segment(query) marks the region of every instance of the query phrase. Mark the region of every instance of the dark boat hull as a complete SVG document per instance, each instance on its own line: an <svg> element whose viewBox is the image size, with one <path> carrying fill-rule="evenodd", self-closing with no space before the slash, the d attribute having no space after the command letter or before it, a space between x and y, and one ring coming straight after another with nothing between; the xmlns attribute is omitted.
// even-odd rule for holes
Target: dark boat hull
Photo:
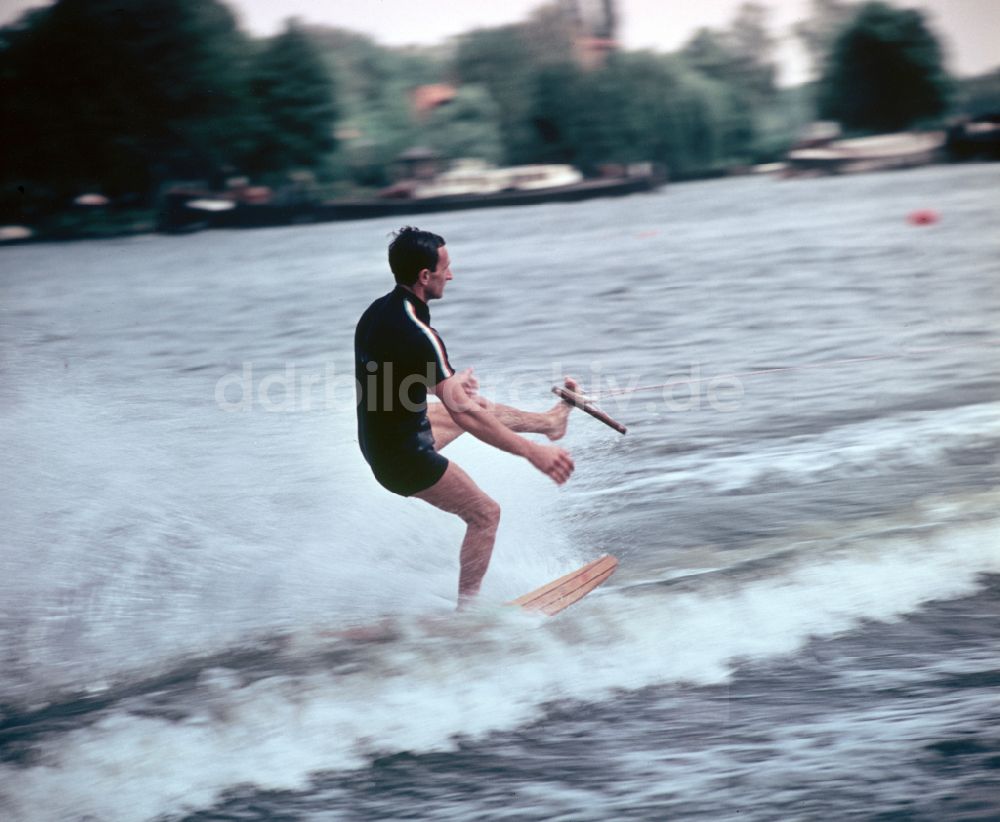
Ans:
<svg viewBox="0 0 1000 822"><path fill-rule="evenodd" d="M232 210L210 213L190 208L181 202L173 201L161 216L161 230L174 232L191 230L188 226L223 228L245 228L290 225L305 223L395 217L478 208L518 206L546 203L575 202L594 198L620 196L653 190L663 184L662 178L649 175L625 178L588 180L566 186L537 190L514 190L482 195L458 195L416 199L363 199L291 204L273 203L238 204Z"/></svg>

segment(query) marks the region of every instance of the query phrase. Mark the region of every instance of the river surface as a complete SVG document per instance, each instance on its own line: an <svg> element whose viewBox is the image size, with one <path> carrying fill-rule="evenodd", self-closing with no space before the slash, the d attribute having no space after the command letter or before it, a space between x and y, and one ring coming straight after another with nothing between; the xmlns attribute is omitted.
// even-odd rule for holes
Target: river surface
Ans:
<svg viewBox="0 0 1000 822"><path fill-rule="evenodd" d="M624 199L422 216L417 224L446 236L456 277L431 313L456 368L475 367L485 394L538 411L551 405L550 385L573 373L630 432L624 436L577 412L564 442L577 462L575 477L560 489L524 462L464 436L445 451L502 504L503 521L478 611L453 618L461 522L422 503L389 495L371 477L355 443L352 333L363 309L392 286L384 251L393 224L386 220L0 249L0 523L0 818L19 821L216 820L983 820L1000 818L1000 230L1000 164L801 181L745 178L678 185ZM620 557L619 573L580 604L548 621L500 604L607 551ZM912 226L906 215L930 207L941 220ZM379 622L373 637L338 631Z"/></svg>

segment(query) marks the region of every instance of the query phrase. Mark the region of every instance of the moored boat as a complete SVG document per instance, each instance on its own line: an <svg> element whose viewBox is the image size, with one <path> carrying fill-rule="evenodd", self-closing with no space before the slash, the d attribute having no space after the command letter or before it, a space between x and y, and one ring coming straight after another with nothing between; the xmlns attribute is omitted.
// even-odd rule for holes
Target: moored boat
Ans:
<svg viewBox="0 0 1000 822"><path fill-rule="evenodd" d="M793 149L788 154L786 176L809 176L858 173L921 166L941 159L945 138L944 132L907 132L829 141L819 145L810 145Z"/></svg>
<svg viewBox="0 0 1000 822"><path fill-rule="evenodd" d="M418 214L480 208L580 201L594 198L620 196L654 190L666 181L651 164L642 163L618 168L609 176L586 179L570 165L543 165L496 168L462 166L429 179L391 187L377 197L310 201L298 198L294 201L229 199L204 192L186 190L166 193L160 221L161 230L174 232L211 227L220 228L258 227ZM230 208L205 208L204 203L230 202Z"/></svg>
<svg viewBox="0 0 1000 822"><path fill-rule="evenodd" d="M960 161L968 160L979 161L1000 160L1000 111L964 120L952 126L948 131L947 146L948 154L953 160Z"/></svg>

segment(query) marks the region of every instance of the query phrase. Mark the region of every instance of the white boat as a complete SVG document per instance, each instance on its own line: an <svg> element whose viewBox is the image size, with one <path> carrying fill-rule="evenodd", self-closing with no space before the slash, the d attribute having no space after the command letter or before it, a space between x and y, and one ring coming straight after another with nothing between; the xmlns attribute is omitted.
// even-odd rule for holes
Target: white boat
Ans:
<svg viewBox="0 0 1000 822"><path fill-rule="evenodd" d="M416 185L413 190L413 197L419 199L450 196L495 194L504 191L535 191L577 184L583 180L583 175L573 166L562 164L542 164L502 167L494 167L480 161L467 160L456 163L452 168Z"/></svg>
<svg viewBox="0 0 1000 822"><path fill-rule="evenodd" d="M931 132L894 133L861 138L834 140L823 144L794 149L787 154L788 169L786 173L792 176L815 174L833 174L854 173L920 166L933 162L939 158L945 142L944 132Z"/></svg>

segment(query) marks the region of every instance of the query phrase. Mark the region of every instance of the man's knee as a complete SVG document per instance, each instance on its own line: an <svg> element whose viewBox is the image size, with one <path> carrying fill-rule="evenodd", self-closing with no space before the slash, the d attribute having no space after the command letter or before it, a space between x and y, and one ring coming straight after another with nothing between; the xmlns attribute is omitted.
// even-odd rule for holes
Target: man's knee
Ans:
<svg viewBox="0 0 1000 822"><path fill-rule="evenodd" d="M501 509L498 503L484 494L474 505L470 506L465 517L467 524L484 530L488 529L495 530L499 524L501 513Z"/></svg>

